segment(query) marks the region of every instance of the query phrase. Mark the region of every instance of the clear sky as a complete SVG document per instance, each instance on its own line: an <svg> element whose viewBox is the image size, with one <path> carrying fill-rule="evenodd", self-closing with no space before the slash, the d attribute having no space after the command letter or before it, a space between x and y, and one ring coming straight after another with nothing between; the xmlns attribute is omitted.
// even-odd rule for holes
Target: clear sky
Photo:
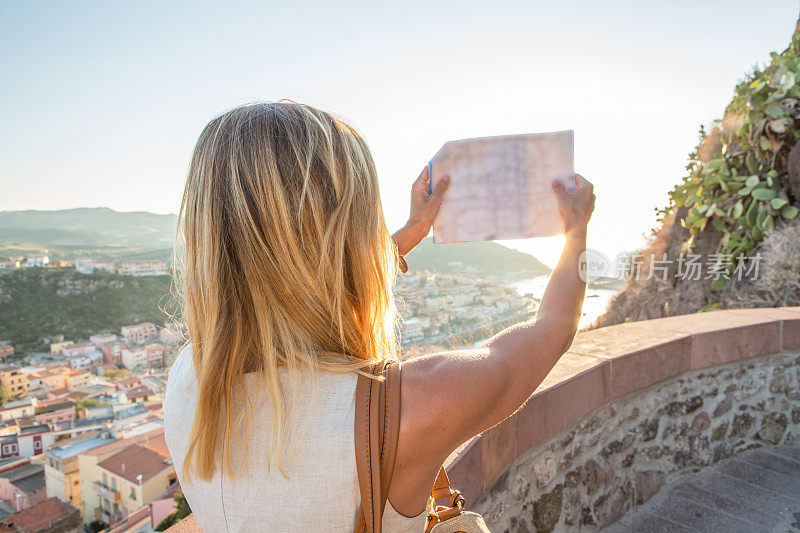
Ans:
<svg viewBox="0 0 800 533"><path fill-rule="evenodd" d="M240 102L288 98L320 107L350 121L369 142L378 167L387 219L396 228L407 214L409 184L445 140L477 136L575 129L577 170L595 184L598 199L589 244L609 255L641 246L655 221L654 208L665 205L667 191L683 176L687 155L696 143L698 127L720 117L736 82L750 67L788 44L800 7L798 0L742 1L591 1L559 2L313 2L0 2L0 210L49 209L96 206L167 213L176 212L193 144L207 120ZM558 238L508 242L552 264L557 255Z"/></svg>

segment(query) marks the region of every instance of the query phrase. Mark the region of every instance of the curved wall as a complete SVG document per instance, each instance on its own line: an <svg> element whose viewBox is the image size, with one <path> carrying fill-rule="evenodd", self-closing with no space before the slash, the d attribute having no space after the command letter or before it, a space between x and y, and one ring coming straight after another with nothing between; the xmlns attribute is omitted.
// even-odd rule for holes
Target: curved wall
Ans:
<svg viewBox="0 0 800 533"><path fill-rule="evenodd" d="M749 448L797 439L800 422L800 308L720 311L623 324L581 333L526 405L512 417L469 442L450 458L447 467L454 485L465 493L475 509L484 514L491 531L540 531L602 527L618 520L625 512L649 499L673 473L705 466Z"/></svg>

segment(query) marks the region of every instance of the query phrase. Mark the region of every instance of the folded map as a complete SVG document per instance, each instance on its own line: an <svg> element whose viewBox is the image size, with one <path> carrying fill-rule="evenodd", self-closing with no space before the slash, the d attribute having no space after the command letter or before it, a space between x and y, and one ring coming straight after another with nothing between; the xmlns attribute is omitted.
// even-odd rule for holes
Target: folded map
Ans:
<svg viewBox="0 0 800 533"><path fill-rule="evenodd" d="M525 238L563 234L563 222L557 208L557 199L551 185L554 180L561 181L569 191L575 189L573 130L557 132L477 138L446 142L429 163L431 191L443 176L450 175L451 182L434 225L434 242L441 243Z"/></svg>

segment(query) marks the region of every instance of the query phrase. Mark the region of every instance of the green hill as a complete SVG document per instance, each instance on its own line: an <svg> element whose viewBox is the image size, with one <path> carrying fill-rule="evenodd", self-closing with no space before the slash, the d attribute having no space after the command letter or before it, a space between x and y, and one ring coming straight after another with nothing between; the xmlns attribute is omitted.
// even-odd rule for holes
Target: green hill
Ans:
<svg viewBox="0 0 800 533"><path fill-rule="evenodd" d="M107 332L118 333L121 326L146 321L163 324L168 315L160 308L170 309L170 276L136 277L105 273L82 275L71 269L45 269L31 268L0 274L0 339L9 339L21 353L45 348L41 341L43 337L62 334L69 340L87 339L91 334Z"/></svg>
<svg viewBox="0 0 800 533"><path fill-rule="evenodd" d="M74 209L51 211L41 211L33 210L0 212L0 240L5 240L17 244L32 242L46 244L49 239L56 242L70 236L70 244L135 246L151 248L167 248L171 246L175 222L175 215L160 215L147 212L120 212L107 208L79 208ZM51 236L40 230L58 230ZM40 234L30 232L36 229Z"/></svg>
<svg viewBox="0 0 800 533"><path fill-rule="evenodd" d="M410 268L422 270L427 269L445 271L456 271L471 267L481 272L492 273L502 273L519 272L527 275L534 276L551 273L551 269L532 256L492 242L455 243L449 244L434 244L431 238L426 238L407 258Z"/></svg>

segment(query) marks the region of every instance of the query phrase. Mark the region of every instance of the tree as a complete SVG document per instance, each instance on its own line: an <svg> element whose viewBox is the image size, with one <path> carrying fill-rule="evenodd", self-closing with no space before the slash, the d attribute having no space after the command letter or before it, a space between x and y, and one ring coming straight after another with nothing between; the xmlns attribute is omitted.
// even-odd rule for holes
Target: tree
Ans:
<svg viewBox="0 0 800 533"><path fill-rule="evenodd" d="M173 525L191 514L191 510L185 498L179 489L175 494L174 499L176 503L176 510L162 520L155 529L158 531L164 531Z"/></svg>
<svg viewBox="0 0 800 533"><path fill-rule="evenodd" d="M87 408L103 406L109 405L109 403L90 398L82 398L75 401L75 409L78 414L82 411Z"/></svg>
<svg viewBox="0 0 800 533"><path fill-rule="evenodd" d="M128 371L125 369L117 369L113 370L107 370L103 372L103 377L109 378L111 379L123 377L127 375Z"/></svg>

